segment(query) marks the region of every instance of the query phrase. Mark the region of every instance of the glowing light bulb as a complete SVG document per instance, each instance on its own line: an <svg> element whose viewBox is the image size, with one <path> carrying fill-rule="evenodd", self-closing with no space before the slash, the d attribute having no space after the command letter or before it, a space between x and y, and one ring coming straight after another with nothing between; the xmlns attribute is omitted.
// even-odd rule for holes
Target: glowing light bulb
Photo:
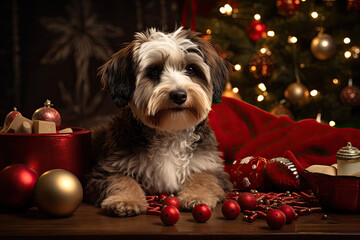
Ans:
<svg viewBox="0 0 360 240"><path fill-rule="evenodd" d="M261 19L261 15L259 14L255 14L254 17L255 20L260 20Z"/></svg>
<svg viewBox="0 0 360 240"><path fill-rule="evenodd" d="M240 64L236 64L234 67L234 68L236 71L240 71L241 69L241 65Z"/></svg>
<svg viewBox="0 0 360 240"><path fill-rule="evenodd" d="M226 12L225 8L224 7L220 7L219 11L221 12L219 13L225 14Z"/></svg>
<svg viewBox="0 0 360 240"><path fill-rule="evenodd" d="M318 91L315 89L311 91L310 90L310 95L314 97L318 95Z"/></svg>
<svg viewBox="0 0 360 240"><path fill-rule="evenodd" d="M262 95L258 95L257 100L259 102L263 101L264 100L264 96Z"/></svg>
<svg viewBox="0 0 360 240"><path fill-rule="evenodd" d="M343 41L345 44L349 44L351 41L352 40L348 37L345 37Z"/></svg>
<svg viewBox="0 0 360 240"><path fill-rule="evenodd" d="M267 32L267 36L272 37L276 36L275 35L275 32L271 30Z"/></svg>
<svg viewBox="0 0 360 240"><path fill-rule="evenodd" d="M350 58L351 56L351 52L350 51L346 51L344 54L345 59L346 58Z"/></svg>
<svg viewBox="0 0 360 240"><path fill-rule="evenodd" d="M261 48L260 51L262 54L265 54L267 50L266 48Z"/></svg>
<svg viewBox="0 0 360 240"><path fill-rule="evenodd" d="M211 29L207 29L206 32L206 34L211 35L212 31L211 33Z"/></svg>
<svg viewBox="0 0 360 240"><path fill-rule="evenodd" d="M288 40L289 43L293 43L293 44L297 42L297 38L294 36L290 36L289 35Z"/></svg>
<svg viewBox="0 0 360 240"><path fill-rule="evenodd" d="M238 93L239 91L240 90L236 87L235 86L232 90L234 93Z"/></svg>
<svg viewBox="0 0 360 240"><path fill-rule="evenodd" d="M335 85L339 84L339 80L336 78L335 77L332 81L334 85L335 83Z"/></svg>
<svg viewBox="0 0 360 240"><path fill-rule="evenodd" d="M258 88L262 91L264 91L262 92L266 91L266 87L264 83L260 83L259 85L258 83Z"/></svg>
<svg viewBox="0 0 360 240"><path fill-rule="evenodd" d="M317 16L319 16L317 12L315 12L315 11L311 13L311 17L315 19L319 17Z"/></svg>
<svg viewBox="0 0 360 240"><path fill-rule="evenodd" d="M336 125L335 121L331 120L329 123L330 126L333 127Z"/></svg>

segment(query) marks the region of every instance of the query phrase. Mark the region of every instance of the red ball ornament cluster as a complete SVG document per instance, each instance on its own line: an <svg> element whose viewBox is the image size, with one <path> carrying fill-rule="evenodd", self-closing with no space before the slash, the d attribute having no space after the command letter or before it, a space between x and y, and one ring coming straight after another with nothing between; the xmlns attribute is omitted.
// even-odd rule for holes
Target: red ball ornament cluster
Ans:
<svg viewBox="0 0 360 240"><path fill-rule="evenodd" d="M248 35L251 40L257 40L261 38L262 37L266 37L266 32L265 34L266 28L266 26L259 20L252 20L248 26L247 25L246 31Z"/></svg>
<svg viewBox="0 0 360 240"><path fill-rule="evenodd" d="M300 0L277 0L276 3L277 9L279 14L283 16L290 16L294 15L294 14L298 9L299 11L300 5Z"/></svg>

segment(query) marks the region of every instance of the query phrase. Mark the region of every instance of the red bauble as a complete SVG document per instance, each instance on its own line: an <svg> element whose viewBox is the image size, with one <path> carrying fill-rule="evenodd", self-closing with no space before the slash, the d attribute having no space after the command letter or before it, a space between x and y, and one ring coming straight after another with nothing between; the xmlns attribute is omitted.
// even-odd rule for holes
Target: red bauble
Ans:
<svg viewBox="0 0 360 240"><path fill-rule="evenodd" d="M178 209L180 209L180 202L176 197L172 196L168 197L163 201L164 206L165 205L170 205L174 206Z"/></svg>
<svg viewBox="0 0 360 240"><path fill-rule="evenodd" d="M22 115L19 111L18 113L16 106L15 108L14 106L13 111L9 112L6 117L4 122L4 126L3 126L5 130L7 129L15 118L15 117L19 115L19 116L23 116Z"/></svg>
<svg viewBox="0 0 360 240"><path fill-rule="evenodd" d="M236 201L232 200L226 200L223 205L222 208L222 212L225 218L228 219L232 220L237 218L240 213L240 207L238 203Z"/></svg>
<svg viewBox="0 0 360 240"><path fill-rule="evenodd" d="M252 210L256 209L257 203L257 201L255 197L252 193L245 192L238 194L238 202L240 206L241 210Z"/></svg>
<svg viewBox="0 0 360 240"><path fill-rule="evenodd" d="M264 179L265 175L264 171L264 167L267 161L265 158L259 157L248 157L240 159L235 156L235 160L231 168L230 173L231 180L240 191L245 191L253 189L263 190L262 189L264 186Z"/></svg>
<svg viewBox="0 0 360 240"><path fill-rule="evenodd" d="M193 218L198 222L203 223L207 221L211 216L211 211L210 207L209 207L205 204L199 204L195 206L192 212Z"/></svg>
<svg viewBox="0 0 360 240"><path fill-rule="evenodd" d="M280 210L285 214L286 218L286 223L289 224L295 219L296 213L292 206L287 205L283 205L278 209Z"/></svg>
<svg viewBox="0 0 360 240"><path fill-rule="evenodd" d="M356 107L360 106L360 88L356 86L347 86L341 91L340 95L340 99L344 105L353 106L351 107Z"/></svg>
<svg viewBox="0 0 360 240"><path fill-rule="evenodd" d="M171 205L166 205L161 211L160 217L162 222L166 225L173 225L178 222L180 215L179 211L176 207Z"/></svg>
<svg viewBox="0 0 360 240"><path fill-rule="evenodd" d="M300 5L300 0L277 0L276 3L276 4L278 11L279 14L285 16L290 16L292 15L299 9Z"/></svg>
<svg viewBox="0 0 360 240"><path fill-rule="evenodd" d="M260 79L263 81L268 79L271 75L274 68L275 62L275 58L269 51L265 53L259 53L254 56L249 63L249 71L251 72L255 79Z"/></svg>
<svg viewBox="0 0 360 240"><path fill-rule="evenodd" d="M266 218L266 221L268 225L271 229L279 229L284 225L286 221L286 217L284 213L281 210L275 209L268 211Z"/></svg>
<svg viewBox="0 0 360 240"><path fill-rule="evenodd" d="M246 30L248 35L250 39L254 40L258 40L259 39L263 36L265 36L266 26L259 20L254 20L247 26Z"/></svg>
<svg viewBox="0 0 360 240"><path fill-rule="evenodd" d="M0 205L10 209L23 210L31 206L32 200L32 196L33 188L39 176L33 169L28 166L24 164L14 164L4 168L0 172Z"/></svg>
<svg viewBox="0 0 360 240"><path fill-rule="evenodd" d="M52 105L50 100L46 100L45 104L44 102L44 107L42 107L38 109L34 112L32 116L32 120L37 120L50 121L55 122L57 128L60 126L61 122L61 117L58 111L50 106L52 106Z"/></svg>

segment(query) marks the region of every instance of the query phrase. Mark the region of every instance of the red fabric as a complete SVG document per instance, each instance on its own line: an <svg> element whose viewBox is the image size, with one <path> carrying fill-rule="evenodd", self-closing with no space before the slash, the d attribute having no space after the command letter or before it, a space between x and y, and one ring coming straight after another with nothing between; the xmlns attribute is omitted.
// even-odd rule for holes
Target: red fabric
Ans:
<svg viewBox="0 0 360 240"><path fill-rule="evenodd" d="M213 110L209 115L209 124L215 133L216 138L219 143L219 149L223 152L226 163L231 164L235 157L242 158L249 156L260 156L270 159L276 157L286 157L296 162L298 169L315 164L330 165L336 162L336 152L342 147L346 146L348 142L360 149L360 130L349 128L338 129L319 123L312 119L303 120L298 122L293 121L287 117L277 117L256 107L241 101L234 99L223 97L222 103L213 106Z"/></svg>

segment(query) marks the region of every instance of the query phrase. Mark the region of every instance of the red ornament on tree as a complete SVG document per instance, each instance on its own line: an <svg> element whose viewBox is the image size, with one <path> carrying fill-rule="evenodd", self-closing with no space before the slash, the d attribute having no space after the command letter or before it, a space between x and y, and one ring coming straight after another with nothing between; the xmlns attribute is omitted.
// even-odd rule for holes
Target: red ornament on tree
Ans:
<svg viewBox="0 0 360 240"><path fill-rule="evenodd" d="M290 16L292 15L299 9L300 5L300 0L277 0L276 3L276 4L278 11L279 14L285 16Z"/></svg>
<svg viewBox="0 0 360 240"><path fill-rule="evenodd" d="M357 107L360 106L360 88L356 86L353 86L352 81L352 79L349 79L348 86L343 89L340 94L340 99L343 104L346 105L353 107Z"/></svg>
<svg viewBox="0 0 360 240"><path fill-rule="evenodd" d="M42 107L38 109L34 112L32 116L32 120L36 120L51 121L56 123L56 127L59 128L61 123L61 117L59 113L56 109L52 108L53 105L50 100L47 99L44 104L44 107Z"/></svg>
<svg viewBox="0 0 360 240"><path fill-rule="evenodd" d="M347 0L347 9L352 10L360 10L360 0Z"/></svg>
<svg viewBox="0 0 360 240"><path fill-rule="evenodd" d="M14 164L4 168L0 172L0 205L11 209L24 210L29 207L31 207L32 199L33 188L39 176L33 169L28 166L24 164Z"/></svg>
<svg viewBox="0 0 360 240"><path fill-rule="evenodd" d="M254 20L247 26L246 30L248 35L250 39L254 40L258 40L259 39L263 36L265 37L266 35L265 30L266 32L266 26L259 20Z"/></svg>
<svg viewBox="0 0 360 240"><path fill-rule="evenodd" d="M257 203L257 201L255 197L252 193L245 192L238 194L238 201L241 210L252 210L256 209Z"/></svg>
<svg viewBox="0 0 360 240"><path fill-rule="evenodd" d="M178 209L180 209L180 202L177 198L173 196L170 196L166 198L163 202L164 205L170 205L174 206Z"/></svg>
<svg viewBox="0 0 360 240"><path fill-rule="evenodd" d="M261 190L264 186L264 179L265 175L264 171L264 167L267 161L265 158L259 157L247 157L242 159L238 159L235 155L235 160L231 168L230 173L231 180L235 185L235 187L242 191L246 191L252 189L256 189Z"/></svg>
<svg viewBox="0 0 360 240"><path fill-rule="evenodd" d="M295 212L294 208L288 205L282 205L282 206L278 208L285 214L286 218L286 223L289 224L294 220L296 216L296 212Z"/></svg>
<svg viewBox="0 0 360 240"><path fill-rule="evenodd" d="M266 218L266 221L268 225L271 229L279 229L284 225L286 221L286 217L284 213L281 210L275 209L268 211Z"/></svg>
<svg viewBox="0 0 360 240"><path fill-rule="evenodd" d="M236 201L229 199L225 201L222 207L222 212L225 218L228 219L232 220L237 218L240 213L240 209L241 210L239 205Z"/></svg>
<svg viewBox="0 0 360 240"><path fill-rule="evenodd" d="M211 211L210 207L209 207L205 204L199 204L195 206L192 212L193 218L198 222L203 223L207 221L211 216Z"/></svg>
<svg viewBox="0 0 360 240"><path fill-rule="evenodd" d="M9 112L5 118L3 129L6 130L10 125L17 115L18 116L22 116L22 115L19 111L18 113L16 106L15 108L14 106L13 111Z"/></svg>
<svg viewBox="0 0 360 240"><path fill-rule="evenodd" d="M166 225L173 225L178 222L180 215L178 208L172 205L166 205L161 211L160 217L162 222Z"/></svg>

